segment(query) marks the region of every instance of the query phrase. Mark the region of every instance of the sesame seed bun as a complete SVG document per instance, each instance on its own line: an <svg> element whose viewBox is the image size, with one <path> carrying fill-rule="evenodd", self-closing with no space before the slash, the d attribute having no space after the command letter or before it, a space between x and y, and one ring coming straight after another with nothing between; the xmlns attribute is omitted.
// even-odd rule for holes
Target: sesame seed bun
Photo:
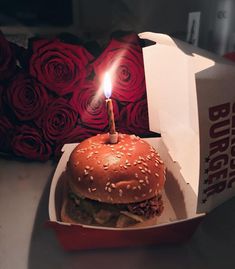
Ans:
<svg viewBox="0 0 235 269"><path fill-rule="evenodd" d="M155 149L145 141L134 135L119 134L118 143L114 144L110 144L108 134L100 134L83 141L72 152L68 161L67 170L70 175L68 181L69 186L74 193L84 197L106 203L116 204L133 203L140 202L151 198L157 195L161 194L164 184L165 179L164 175L164 165Z"/></svg>

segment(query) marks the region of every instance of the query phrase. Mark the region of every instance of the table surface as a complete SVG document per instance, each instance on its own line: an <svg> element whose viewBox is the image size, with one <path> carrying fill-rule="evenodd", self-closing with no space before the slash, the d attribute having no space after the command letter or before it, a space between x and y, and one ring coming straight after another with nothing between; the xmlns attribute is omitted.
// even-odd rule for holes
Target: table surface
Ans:
<svg viewBox="0 0 235 269"><path fill-rule="evenodd" d="M151 247L146 247L115 249L107 249L91 250L72 252L65 252L58 243L54 233L51 229L45 228L44 224L48 217L48 201L50 184L56 165L51 162L43 163L12 160L0 157L0 268L3 269L50 269L55 268L60 269L67 268L71 269L76 268L110 268L114 269L127 268L175 268L210 268L235 268L235 197L217 208L207 215L190 240L186 243L174 245L170 244L166 245L159 245Z"/></svg>

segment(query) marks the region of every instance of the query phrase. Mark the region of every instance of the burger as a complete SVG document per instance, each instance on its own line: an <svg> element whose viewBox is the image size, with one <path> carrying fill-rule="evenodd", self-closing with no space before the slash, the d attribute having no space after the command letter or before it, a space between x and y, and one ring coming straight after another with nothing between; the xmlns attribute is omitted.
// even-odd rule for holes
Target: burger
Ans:
<svg viewBox="0 0 235 269"><path fill-rule="evenodd" d="M148 143L136 135L119 134L118 141L115 145L110 143L108 134L99 134L81 142L72 152L67 163L66 174L66 179L67 189L64 196L60 219L64 222L113 227L127 227L160 216L163 210L162 192L165 180L165 171L163 162L155 149Z"/></svg>

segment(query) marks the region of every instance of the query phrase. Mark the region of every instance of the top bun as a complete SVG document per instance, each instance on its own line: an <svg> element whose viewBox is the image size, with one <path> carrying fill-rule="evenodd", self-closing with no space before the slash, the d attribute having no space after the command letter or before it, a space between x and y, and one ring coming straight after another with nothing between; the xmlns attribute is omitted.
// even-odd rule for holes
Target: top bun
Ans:
<svg viewBox="0 0 235 269"><path fill-rule="evenodd" d="M158 154L154 148L146 142L135 135L119 134L118 143L114 144L109 144L109 134L100 134L87 139L82 142L75 148L71 154L68 162L67 169L70 175L68 182L71 189L74 193L84 197L102 202L119 204L140 202L151 198L161 193L163 188L165 179L164 175L164 165Z"/></svg>

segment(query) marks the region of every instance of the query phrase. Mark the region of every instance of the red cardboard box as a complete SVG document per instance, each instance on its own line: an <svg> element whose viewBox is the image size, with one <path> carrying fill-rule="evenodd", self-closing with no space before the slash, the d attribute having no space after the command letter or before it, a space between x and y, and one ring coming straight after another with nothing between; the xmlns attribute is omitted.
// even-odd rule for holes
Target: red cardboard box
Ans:
<svg viewBox="0 0 235 269"><path fill-rule="evenodd" d="M235 138L235 93L234 89L235 81L235 65L225 60L207 52L191 46L181 41L175 40L165 35L145 32L139 36L157 43L143 49L149 112L150 130L162 133L162 138L150 138L146 140L155 147L160 154L167 168L166 182L163 198L165 208L163 214L157 219L155 224L150 225L146 222L144 226L128 228L114 228L98 227L76 224L62 223L59 218L61 205L63 176L69 156L76 144L68 144L63 147L64 152L59 162L52 181L49 200L49 213L50 219L48 223L55 231L62 246L67 250L147 245L159 243L180 242L187 239L193 232L206 213L225 201L235 195Z"/></svg>

